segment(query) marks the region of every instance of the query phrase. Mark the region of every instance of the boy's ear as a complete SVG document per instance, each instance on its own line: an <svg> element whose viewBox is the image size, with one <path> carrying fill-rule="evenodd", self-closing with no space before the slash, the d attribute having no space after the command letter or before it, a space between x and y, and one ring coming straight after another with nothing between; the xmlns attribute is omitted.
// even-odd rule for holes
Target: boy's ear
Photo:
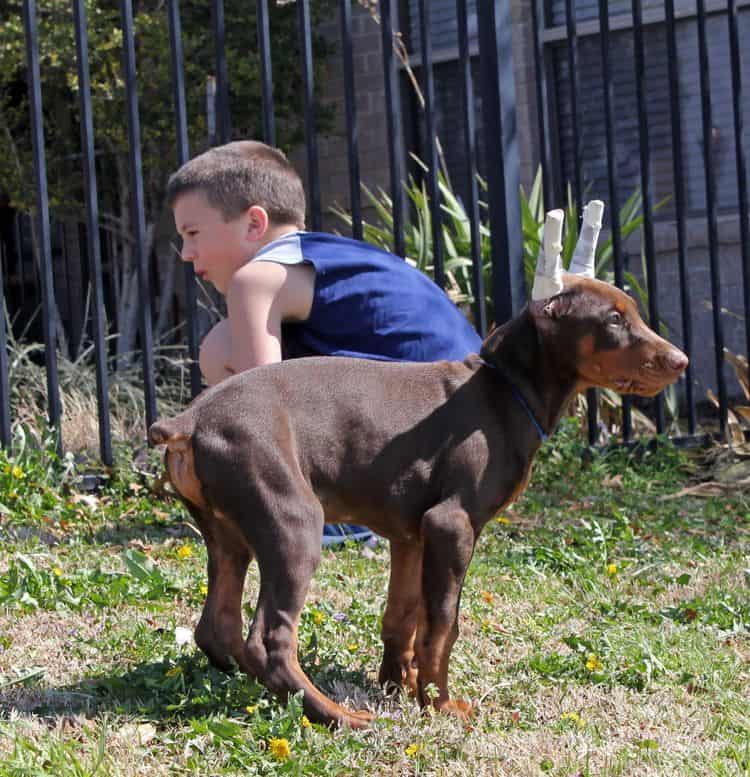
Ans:
<svg viewBox="0 0 750 777"><path fill-rule="evenodd" d="M270 221L267 211L262 206L256 205L252 205L246 210L247 222L247 235L250 240L256 241L262 238L268 229Z"/></svg>

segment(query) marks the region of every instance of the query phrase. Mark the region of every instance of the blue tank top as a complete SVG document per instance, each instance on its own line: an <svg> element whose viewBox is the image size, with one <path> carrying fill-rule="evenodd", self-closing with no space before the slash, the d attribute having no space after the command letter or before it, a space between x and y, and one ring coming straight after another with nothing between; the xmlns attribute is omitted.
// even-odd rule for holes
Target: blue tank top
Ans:
<svg viewBox="0 0 750 777"><path fill-rule="evenodd" d="M464 315L434 282L402 259L366 243L326 233L297 232L283 237L265 246L252 261L273 261L288 264L307 262L315 269L315 293L309 317L303 322L283 323L282 338L285 358L307 355L337 355L389 361L415 361L462 360L470 353L478 353L482 340Z"/></svg>

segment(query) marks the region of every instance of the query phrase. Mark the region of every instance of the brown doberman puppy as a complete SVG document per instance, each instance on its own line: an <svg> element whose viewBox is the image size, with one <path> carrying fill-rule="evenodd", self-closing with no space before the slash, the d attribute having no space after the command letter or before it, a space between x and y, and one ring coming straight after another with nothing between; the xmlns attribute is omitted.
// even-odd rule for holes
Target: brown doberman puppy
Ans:
<svg viewBox="0 0 750 777"><path fill-rule="evenodd" d="M208 596L194 638L215 666L229 668L232 662L282 696L303 689L305 712L311 720L363 728L373 718L369 713L349 711L323 695L304 674L297 661L297 626L312 576L319 562L324 521L365 524L391 542L391 574L382 628L383 652L379 682L404 687L439 710L467 716L470 704L449 699L447 678L450 653L458 634L458 606L464 579L481 527L523 491L542 437L553 430L574 393L594 386L651 396L676 379L687 366L687 357L644 325L632 300L613 286L587 277L552 271L541 285L558 293L530 303L515 319L492 331L480 351L461 362L389 363L333 357L305 358L257 368L228 379L199 396L185 412L150 427L151 442L166 445L165 463L169 479L200 527L208 549ZM247 566L256 557L261 577L257 608L247 639L243 638L241 599ZM438 689L431 699L425 691L430 683Z"/></svg>

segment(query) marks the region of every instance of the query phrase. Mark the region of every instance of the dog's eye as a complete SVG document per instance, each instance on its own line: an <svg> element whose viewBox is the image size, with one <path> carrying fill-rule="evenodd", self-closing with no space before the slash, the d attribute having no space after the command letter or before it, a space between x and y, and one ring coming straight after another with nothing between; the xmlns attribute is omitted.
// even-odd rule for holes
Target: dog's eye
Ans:
<svg viewBox="0 0 750 777"><path fill-rule="evenodd" d="M624 323L623 316L617 311L612 311L608 316L607 320L607 324L613 326L620 326Z"/></svg>

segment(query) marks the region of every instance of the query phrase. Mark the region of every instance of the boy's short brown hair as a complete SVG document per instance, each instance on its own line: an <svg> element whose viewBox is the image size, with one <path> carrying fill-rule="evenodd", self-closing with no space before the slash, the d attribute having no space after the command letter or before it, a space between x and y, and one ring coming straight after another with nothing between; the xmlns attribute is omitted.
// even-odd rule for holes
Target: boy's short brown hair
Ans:
<svg viewBox="0 0 750 777"><path fill-rule="evenodd" d="M235 218L248 208L257 204L265 209L273 224L294 224L301 230L305 225L305 195L301 179L283 152L258 141L245 140L233 142L210 149L187 162L174 173L168 181L166 199L172 209L179 196L192 191L202 191L211 205L220 211L224 219L228 221Z"/></svg>

